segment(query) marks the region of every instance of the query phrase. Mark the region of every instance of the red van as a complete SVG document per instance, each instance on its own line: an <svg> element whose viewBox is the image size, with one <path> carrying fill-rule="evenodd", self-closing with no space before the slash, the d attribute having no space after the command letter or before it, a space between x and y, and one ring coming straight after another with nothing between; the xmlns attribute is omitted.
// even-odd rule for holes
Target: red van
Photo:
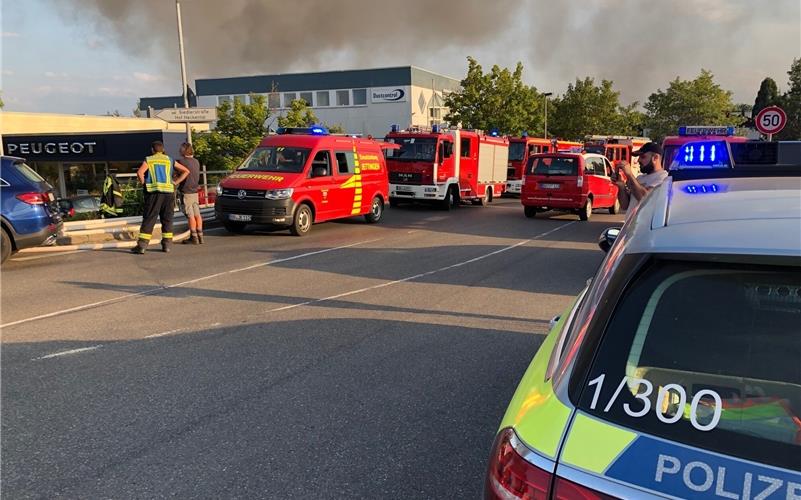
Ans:
<svg viewBox="0 0 801 500"><path fill-rule="evenodd" d="M388 176L382 148L394 146L356 137L330 135L323 127L279 129L278 135L268 135L235 172L220 182L215 206L216 216L228 231L239 233L249 224L265 224L288 228L293 235L302 236L308 233L314 223L361 215L370 223L379 222L383 215L385 202L388 198Z"/></svg>
<svg viewBox="0 0 801 500"><path fill-rule="evenodd" d="M611 179L612 165L606 157L600 154L586 153L535 154L530 160L526 168L521 199L526 217L533 218L539 211L554 210L575 212L583 222L591 217L593 208L607 208L612 215L618 213L620 206L618 199L618 189Z"/></svg>

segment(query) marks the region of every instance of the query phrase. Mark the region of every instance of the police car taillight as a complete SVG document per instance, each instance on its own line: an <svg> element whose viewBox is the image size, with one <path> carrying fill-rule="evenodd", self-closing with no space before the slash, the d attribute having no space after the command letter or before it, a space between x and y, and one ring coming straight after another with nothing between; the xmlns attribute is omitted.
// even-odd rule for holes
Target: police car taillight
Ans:
<svg viewBox="0 0 801 500"><path fill-rule="evenodd" d="M526 461L516 449L522 445L512 429L507 428L500 432L496 438L492 451L485 486L485 500L504 500L520 498L542 500L549 499L552 476L550 472L541 469Z"/></svg>
<svg viewBox="0 0 801 500"><path fill-rule="evenodd" d="M617 497L610 496L585 487L562 478L557 478L555 482L553 500L613 500Z"/></svg>

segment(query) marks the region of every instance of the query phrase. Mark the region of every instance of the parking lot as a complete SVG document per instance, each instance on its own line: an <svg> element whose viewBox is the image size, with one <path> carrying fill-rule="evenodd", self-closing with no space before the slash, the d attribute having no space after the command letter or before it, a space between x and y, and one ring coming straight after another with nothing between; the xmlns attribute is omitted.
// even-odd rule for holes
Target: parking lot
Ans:
<svg viewBox="0 0 801 500"><path fill-rule="evenodd" d="M134 257L126 249L36 256L18 254L2 267L4 492L13 498L28 497L152 497L166 491L178 497L262 496L325 497L460 498L479 497L493 436L515 387L541 341L551 318L561 312L596 270L604 255L594 243L602 230L623 220L598 211L588 223L572 215L541 214L535 219L525 219L519 200L499 199L488 207L468 206L447 212L416 206L388 210L382 224L368 225L358 218L318 225L304 239L266 230L232 236L220 228L208 230L205 246L177 245L170 254L153 251Z"/></svg>

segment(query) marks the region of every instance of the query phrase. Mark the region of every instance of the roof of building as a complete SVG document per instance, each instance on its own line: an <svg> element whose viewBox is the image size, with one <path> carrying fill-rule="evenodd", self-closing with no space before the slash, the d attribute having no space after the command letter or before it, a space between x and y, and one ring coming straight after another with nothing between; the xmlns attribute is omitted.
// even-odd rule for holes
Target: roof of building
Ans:
<svg viewBox="0 0 801 500"><path fill-rule="evenodd" d="M177 96L147 97L139 98L138 109L146 112L150 108L157 110L176 107L184 107L183 95ZM187 86L189 106L192 107L197 107L197 98L194 91L189 87Z"/></svg>
<svg viewBox="0 0 801 500"><path fill-rule="evenodd" d="M181 123L170 123L157 118L144 118L88 115L77 115L46 113L12 112L4 111L3 116L3 137L21 135L50 135L92 133L139 132L148 131L185 131L185 125ZM209 130L209 124L203 123L193 123L192 128L199 131Z"/></svg>
<svg viewBox="0 0 801 500"><path fill-rule="evenodd" d="M456 90L461 83L457 79L412 66L397 67L314 72L201 79L196 80L197 95L201 96L257 93L305 91L370 87L385 87L411 85L428 88Z"/></svg>

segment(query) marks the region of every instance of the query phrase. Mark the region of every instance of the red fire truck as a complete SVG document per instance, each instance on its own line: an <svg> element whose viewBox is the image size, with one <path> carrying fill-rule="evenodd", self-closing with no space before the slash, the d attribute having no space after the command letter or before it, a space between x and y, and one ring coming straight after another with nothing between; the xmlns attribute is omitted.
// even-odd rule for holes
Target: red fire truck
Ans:
<svg viewBox="0 0 801 500"><path fill-rule="evenodd" d="M636 157L632 157L632 152L636 151L645 144L652 141L646 137L614 136L591 135L586 137L584 145L586 153L592 153L601 154L605 156L609 159L613 166L619 161L625 161L631 164L636 164Z"/></svg>
<svg viewBox="0 0 801 500"><path fill-rule="evenodd" d="M430 128L415 127L400 131L395 125L386 137L386 141L397 145L399 149L387 150L387 164L390 186L389 202L394 207L405 201L423 201L436 203L446 210L468 201L477 204L485 205L503 193L507 177L509 142L506 138L485 134L481 131L460 129L446 130L434 126Z"/></svg>
<svg viewBox="0 0 801 500"><path fill-rule="evenodd" d="M665 137L662 144L664 154L663 165L665 169L669 169L677 150L684 144L691 141L706 141L723 140L730 143L743 142L748 141L748 138L734 135L736 131L734 127L724 126L683 126L679 128L679 135Z"/></svg>

